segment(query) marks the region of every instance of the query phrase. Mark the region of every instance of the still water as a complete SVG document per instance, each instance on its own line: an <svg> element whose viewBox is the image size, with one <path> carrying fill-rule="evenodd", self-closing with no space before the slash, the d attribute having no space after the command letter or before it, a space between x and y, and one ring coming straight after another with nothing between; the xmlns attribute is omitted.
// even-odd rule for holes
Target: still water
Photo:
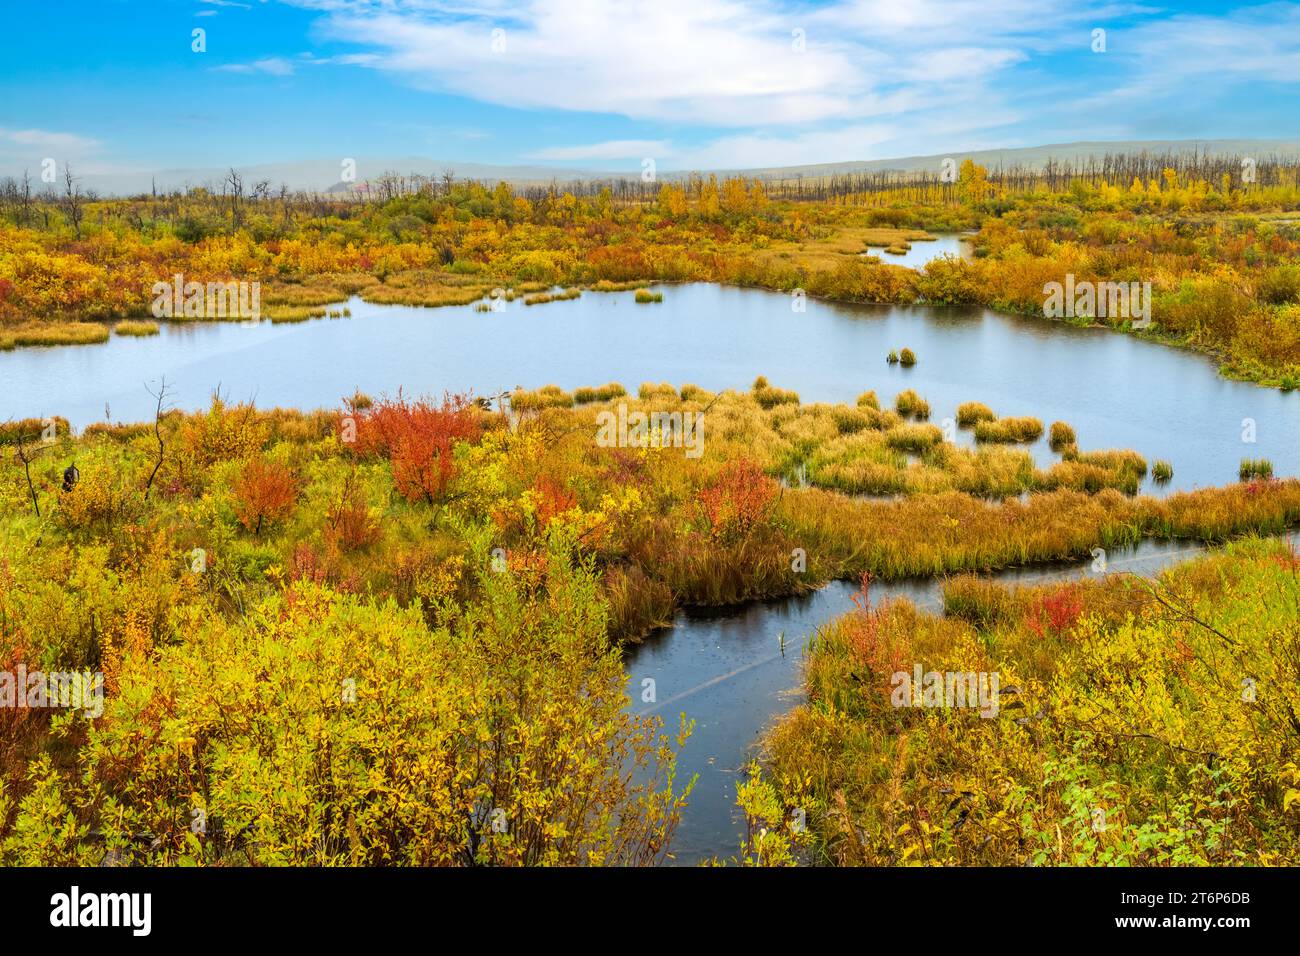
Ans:
<svg viewBox="0 0 1300 956"><path fill-rule="evenodd" d="M963 236L946 234L936 236L934 240L920 241L912 241L908 250L900 254L888 253L885 248L875 247L870 248L867 254L876 256L886 264L905 266L911 268L921 268L930 260L946 255L966 259L972 258L973 252L968 240Z"/></svg>
<svg viewBox="0 0 1300 956"><path fill-rule="evenodd" d="M145 386L165 374L180 408L201 408L215 388L234 400L254 399L260 406L335 407L358 387L369 394L432 394L473 389L477 394L555 383L567 389L619 380L633 392L642 381L692 382L708 389L747 389L757 374L799 392L804 401L854 402L860 392L873 388L886 404L905 388L914 388L931 403L933 423L942 424L962 401L983 401L1001 415L1029 415L1073 424L1082 449L1133 448L1150 459L1168 458L1175 471L1169 490L1234 482L1241 458L1269 458L1280 476L1300 473L1300 396L1222 379L1209 358L1100 329L1080 329L1039 319L1001 315L981 308L858 306L808 300L806 312L795 312L789 295L706 284L663 285L664 302L638 306L630 293L585 293L578 299L527 307L517 300L500 313L479 313L470 306L434 309L349 302L352 318L289 324L164 324L160 335L147 338L114 337L104 345L14 350L0 355L0 418L63 415L79 427L98 420L148 420L154 408ZM911 370L885 364L889 350L912 348L919 361ZM1030 448L1041 465L1055 460L1044 438ZM1148 479L1144 491L1163 493Z"/></svg>
<svg viewBox="0 0 1300 956"><path fill-rule="evenodd" d="M743 781L746 762L759 755L761 736L779 716L803 700L801 671L808 639L820 624L854 609L855 584L834 581L820 590L800 597L755 603L724 611L680 613L673 627L654 633L642 644L627 646L624 657L634 711L662 716L666 729L676 730L679 713L695 720L694 730L678 758L678 778L683 784L698 773L698 779L672 844L675 863L690 864L713 858L726 860L737 854L745 824L735 806L736 784ZM1146 542L1127 552L1111 552L1108 570L1150 575L1167 566L1190 559L1204 549L1186 542ZM871 606L889 598L904 597L926 610L941 612L941 581L929 579L890 583L876 582L871 585ZM987 577L1009 585L1046 583L1094 576L1091 559L1077 564L1004 571ZM641 681L654 678L657 703L640 704Z"/></svg>

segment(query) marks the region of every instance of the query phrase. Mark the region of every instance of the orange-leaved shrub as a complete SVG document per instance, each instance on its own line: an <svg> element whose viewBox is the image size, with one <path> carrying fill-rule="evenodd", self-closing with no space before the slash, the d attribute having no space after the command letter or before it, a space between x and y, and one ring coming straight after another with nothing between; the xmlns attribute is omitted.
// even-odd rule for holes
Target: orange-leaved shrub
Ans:
<svg viewBox="0 0 1300 956"><path fill-rule="evenodd" d="M384 455L389 459L396 488L408 501L433 503L441 497L455 475L454 446L457 442L476 442L482 433L479 408L465 395L446 395L440 405L424 399L409 401L399 392L396 399L382 399L366 410L351 408L345 412L342 433L359 456Z"/></svg>

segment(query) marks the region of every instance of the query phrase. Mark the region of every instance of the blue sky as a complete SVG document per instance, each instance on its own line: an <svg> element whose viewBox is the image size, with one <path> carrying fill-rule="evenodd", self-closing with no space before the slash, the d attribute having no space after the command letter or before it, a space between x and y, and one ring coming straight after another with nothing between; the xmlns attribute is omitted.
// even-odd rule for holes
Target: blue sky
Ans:
<svg viewBox="0 0 1300 956"><path fill-rule="evenodd" d="M1095 139L1299 137L1300 4L1041 2L1037 0L844 0L822 3L751 0L206 0L69 0L11 6L0 55L0 171L38 170L44 156L72 162L84 173L102 173L374 156L636 171L648 156L662 169L745 167L840 161ZM206 52L192 51L192 30L206 30ZM1105 52L1093 51L1095 29L1105 29Z"/></svg>

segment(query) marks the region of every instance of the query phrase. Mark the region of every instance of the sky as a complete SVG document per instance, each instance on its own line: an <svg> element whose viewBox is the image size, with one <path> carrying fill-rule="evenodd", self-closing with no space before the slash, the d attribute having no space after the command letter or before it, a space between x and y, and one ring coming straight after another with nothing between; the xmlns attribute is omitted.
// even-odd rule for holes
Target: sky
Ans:
<svg viewBox="0 0 1300 956"><path fill-rule="evenodd" d="M7 0L6 30L0 37L0 172L37 171L46 157L74 164L81 173L115 173L374 156L631 172L651 158L660 170L744 168L871 159L1090 140L1300 138L1300 4L1045 2L1025 0L525 0L72 0L30 3Z"/></svg>

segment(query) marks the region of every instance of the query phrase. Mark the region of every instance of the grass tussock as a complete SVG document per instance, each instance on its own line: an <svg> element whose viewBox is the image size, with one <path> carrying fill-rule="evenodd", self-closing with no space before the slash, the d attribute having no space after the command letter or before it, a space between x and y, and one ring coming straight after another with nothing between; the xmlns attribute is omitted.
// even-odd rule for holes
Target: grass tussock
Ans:
<svg viewBox="0 0 1300 956"><path fill-rule="evenodd" d="M575 403L580 405L598 402L604 402L627 395L626 389L619 383L613 382L597 387L580 387L574 391L573 396Z"/></svg>
<svg viewBox="0 0 1300 956"><path fill-rule="evenodd" d="M1030 443L1039 439L1043 433L1043 425L1040 419L1030 417L1009 417L978 422L975 427L974 434L977 441L993 443Z"/></svg>
<svg viewBox="0 0 1300 956"><path fill-rule="evenodd" d="M157 322L146 320L124 320L116 323L113 328L114 333L119 336L138 337L146 337L159 334L159 326Z"/></svg>
<svg viewBox="0 0 1300 956"><path fill-rule="evenodd" d="M1267 480L1273 477L1273 466L1270 460L1261 458L1259 459L1242 459L1239 468L1239 477L1241 481Z"/></svg>
<svg viewBox="0 0 1300 956"><path fill-rule="evenodd" d="M755 380L751 389L751 393L757 403L767 411L780 405L791 404L798 405L800 400L797 392L782 389L772 386L764 376L759 376Z"/></svg>
<svg viewBox="0 0 1300 956"><path fill-rule="evenodd" d="M895 401L895 411L904 418L914 418L918 420L927 420L930 416L930 407L927 401L912 389L907 389L897 395Z"/></svg>
<svg viewBox="0 0 1300 956"><path fill-rule="evenodd" d="M0 325L0 351L7 351L22 347L100 344L108 340L110 334L108 325L91 322L30 322L11 325Z"/></svg>
<svg viewBox="0 0 1300 956"><path fill-rule="evenodd" d="M980 422L997 420L997 414L987 405L980 402L964 402L957 407L956 421L959 427L967 428L972 427Z"/></svg>
<svg viewBox="0 0 1300 956"><path fill-rule="evenodd" d="M510 397L510 408L516 412L536 412L554 408L571 408L574 403L574 396L552 383L535 390L515 390Z"/></svg>
<svg viewBox="0 0 1300 956"><path fill-rule="evenodd" d="M1077 438L1073 427L1062 421L1056 421L1051 424L1049 431L1049 445L1055 451L1060 451L1071 446L1077 447Z"/></svg>

